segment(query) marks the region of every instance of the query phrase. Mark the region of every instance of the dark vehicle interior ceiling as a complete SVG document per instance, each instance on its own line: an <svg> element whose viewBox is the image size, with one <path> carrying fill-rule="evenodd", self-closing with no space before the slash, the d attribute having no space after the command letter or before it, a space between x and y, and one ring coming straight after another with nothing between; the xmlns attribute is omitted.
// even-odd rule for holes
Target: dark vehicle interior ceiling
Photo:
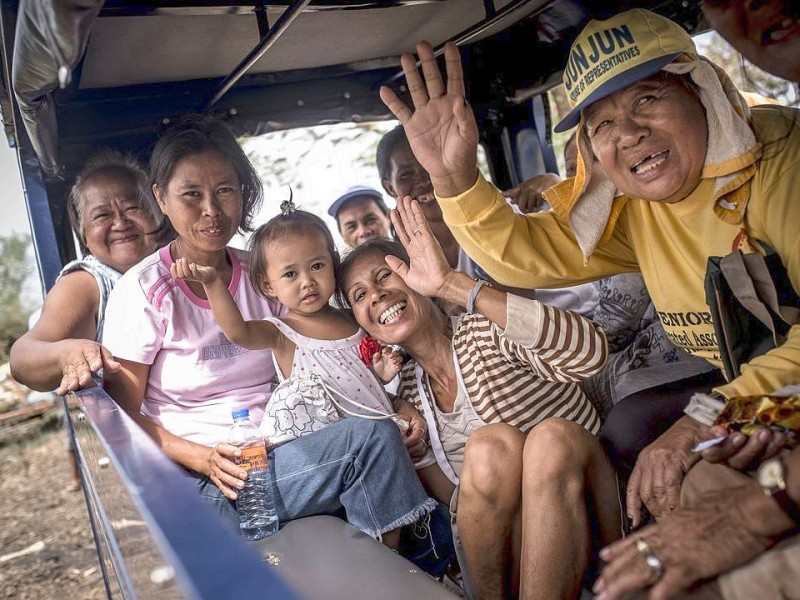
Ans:
<svg viewBox="0 0 800 600"><path fill-rule="evenodd" d="M40 169L57 229L64 212L52 204L63 202L64 190L88 155L99 147L108 146L135 152L144 158L163 127L182 113L210 110L224 117L238 134L258 134L287 128L350 121L371 121L392 118L378 97L377 88L387 83L403 93L399 54L414 51L415 42L425 38L439 50L448 39L461 45L470 102L483 114L500 114L557 82L571 42L585 21L636 6L650 8L681 23L691 34L703 30L699 2L680 1L478 0L317 0L233 2L202 1L3 0L1 13L3 74L0 106L8 143L18 148L24 164L35 163Z"/></svg>

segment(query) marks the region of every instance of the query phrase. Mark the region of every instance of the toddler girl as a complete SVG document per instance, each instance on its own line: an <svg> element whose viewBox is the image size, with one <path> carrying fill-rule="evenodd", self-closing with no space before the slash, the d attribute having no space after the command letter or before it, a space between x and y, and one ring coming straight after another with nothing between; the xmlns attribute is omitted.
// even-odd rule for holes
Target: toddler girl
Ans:
<svg viewBox="0 0 800 600"><path fill-rule="evenodd" d="M225 284L218 276L214 268L190 263L183 257L171 266L171 275L177 279L196 280L203 285L215 318L223 332L231 342L247 349L272 349L276 370L281 381L289 377L316 374L343 396L384 414L392 414L394 410L383 386L394 378L402 365L402 355L386 347L372 357L372 373L359 357L359 344L367 335L346 313L330 305L329 301L335 289L339 258L331 233L325 223L316 215L300 210L289 200L281 204L282 213L261 226L253 235L249 243L250 277L258 292L269 299L277 298L287 309L284 316L245 321Z"/></svg>

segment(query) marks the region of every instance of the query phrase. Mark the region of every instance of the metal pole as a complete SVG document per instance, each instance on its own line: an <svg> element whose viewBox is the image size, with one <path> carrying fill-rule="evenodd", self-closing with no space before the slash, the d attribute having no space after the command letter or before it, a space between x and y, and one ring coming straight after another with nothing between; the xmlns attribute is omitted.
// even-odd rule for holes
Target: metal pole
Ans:
<svg viewBox="0 0 800 600"><path fill-rule="evenodd" d="M300 14L312 0L299 0L292 3L276 22L274 27L261 39L259 43L222 83L220 87L205 109L210 110L224 95L263 55L284 32L288 27Z"/></svg>

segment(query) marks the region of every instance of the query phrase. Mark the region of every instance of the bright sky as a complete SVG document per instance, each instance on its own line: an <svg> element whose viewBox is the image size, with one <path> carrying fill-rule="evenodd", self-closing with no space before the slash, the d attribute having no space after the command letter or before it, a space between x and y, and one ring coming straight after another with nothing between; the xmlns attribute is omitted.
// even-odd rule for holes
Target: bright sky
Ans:
<svg viewBox="0 0 800 600"><path fill-rule="evenodd" d="M260 136L244 140L243 147L254 164L264 186L264 204L253 222L257 227L280 212L280 203L288 198L291 186L293 200L298 208L318 214L328 225L341 252L345 249L334 218L328 215L327 210L332 202L348 188L356 184L367 185L383 192L374 161L376 147L381 135L395 126L396 121L374 123L372 129L364 129L349 123L327 126L320 126ZM384 198L389 208L394 206L393 200L384 194ZM235 238L233 245L240 245L242 241Z"/></svg>
<svg viewBox="0 0 800 600"><path fill-rule="evenodd" d="M6 142L0 140L0 181L4 181L3 194L3 219L0 219L0 235L4 236L14 233L29 233L30 229L24 199L15 150L10 148Z"/></svg>

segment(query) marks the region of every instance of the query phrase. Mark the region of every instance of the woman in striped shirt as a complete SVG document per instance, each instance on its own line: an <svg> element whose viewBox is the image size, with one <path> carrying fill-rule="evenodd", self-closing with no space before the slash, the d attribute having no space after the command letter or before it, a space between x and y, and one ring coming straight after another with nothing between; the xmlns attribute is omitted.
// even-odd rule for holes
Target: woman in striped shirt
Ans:
<svg viewBox="0 0 800 600"><path fill-rule="evenodd" d="M431 453L416 465L430 492L459 511L454 523L467 593L471 597L503 597L526 588L549 598L577 596L595 549L619 537L620 514L614 472L595 436L601 424L593 407L576 383L600 371L607 358L606 340L599 326L578 315L490 288L450 268L417 203L406 196L391 215L399 242L372 240L350 252L342 261L339 276L339 302L352 310L357 322L378 342L400 345L411 358L402 369L398 395L416 406L427 420ZM432 297L466 307L466 313L451 319L432 301Z"/></svg>

